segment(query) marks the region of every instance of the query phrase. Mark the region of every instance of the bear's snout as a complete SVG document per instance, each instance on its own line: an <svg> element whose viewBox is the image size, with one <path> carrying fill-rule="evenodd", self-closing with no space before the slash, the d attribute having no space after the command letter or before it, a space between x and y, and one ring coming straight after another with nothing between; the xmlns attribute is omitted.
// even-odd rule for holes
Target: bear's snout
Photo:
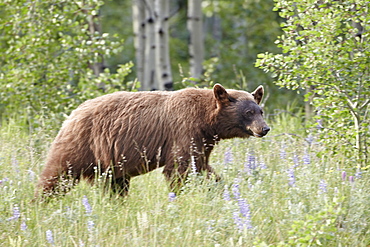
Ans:
<svg viewBox="0 0 370 247"><path fill-rule="evenodd" d="M249 130L251 134L252 135L256 137L259 137L260 138L266 135L270 131L270 127L266 125L264 127L252 130L254 129L252 128L247 128L247 130Z"/></svg>
<svg viewBox="0 0 370 247"><path fill-rule="evenodd" d="M270 127L268 126L266 126L262 128L262 134L263 136L267 134L270 130Z"/></svg>

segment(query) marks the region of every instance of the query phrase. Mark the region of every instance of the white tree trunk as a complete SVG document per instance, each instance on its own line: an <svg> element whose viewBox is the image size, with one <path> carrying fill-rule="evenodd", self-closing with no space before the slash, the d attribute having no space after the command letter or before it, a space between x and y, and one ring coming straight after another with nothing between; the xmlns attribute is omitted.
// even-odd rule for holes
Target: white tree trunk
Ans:
<svg viewBox="0 0 370 247"><path fill-rule="evenodd" d="M173 82L170 62L169 49L168 18L169 20L169 7L170 1L166 0L155 0L155 12L156 20L155 24L156 28L155 38L156 44L156 71L155 69L158 85L158 90L172 89Z"/></svg>
<svg viewBox="0 0 370 247"><path fill-rule="evenodd" d="M156 61L155 57L156 53L155 30L155 26L156 18L154 14L154 0L150 0L144 1L145 5L145 49L144 70L144 74L142 90L158 90L158 84L156 79L155 70L155 65Z"/></svg>
<svg viewBox="0 0 370 247"><path fill-rule="evenodd" d="M144 70L145 40L145 5L144 0L133 0L132 8L133 14L133 24L134 38L134 42L136 62L136 66L137 78L139 82L144 83Z"/></svg>
<svg viewBox="0 0 370 247"><path fill-rule="evenodd" d="M203 26L203 18L202 11L201 0L188 0L188 13L187 26L189 31L190 39L189 44L190 66L190 76L195 78L199 78L202 74L203 68L202 64L204 59Z"/></svg>

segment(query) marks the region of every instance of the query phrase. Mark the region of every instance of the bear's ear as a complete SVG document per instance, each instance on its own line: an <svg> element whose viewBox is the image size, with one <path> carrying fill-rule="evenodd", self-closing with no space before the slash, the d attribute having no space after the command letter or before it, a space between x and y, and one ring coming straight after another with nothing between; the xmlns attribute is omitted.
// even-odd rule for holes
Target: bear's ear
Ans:
<svg viewBox="0 0 370 247"><path fill-rule="evenodd" d="M257 104L261 104L260 103L264 94L264 89L262 85L260 85L255 91L251 93L253 95L254 99Z"/></svg>
<svg viewBox="0 0 370 247"><path fill-rule="evenodd" d="M229 96L225 89L222 85L218 84L215 84L213 88L215 98L217 98L215 99L221 103L224 103L229 102Z"/></svg>

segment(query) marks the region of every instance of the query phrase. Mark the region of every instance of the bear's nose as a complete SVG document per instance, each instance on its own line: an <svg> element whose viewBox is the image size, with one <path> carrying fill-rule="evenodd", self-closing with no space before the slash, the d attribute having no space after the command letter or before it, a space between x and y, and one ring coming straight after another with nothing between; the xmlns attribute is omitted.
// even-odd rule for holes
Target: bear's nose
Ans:
<svg viewBox="0 0 370 247"><path fill-rule="evenodd" d="M265 136L270 130L270 127L266 126L262 128L262 131Z"/></svg>

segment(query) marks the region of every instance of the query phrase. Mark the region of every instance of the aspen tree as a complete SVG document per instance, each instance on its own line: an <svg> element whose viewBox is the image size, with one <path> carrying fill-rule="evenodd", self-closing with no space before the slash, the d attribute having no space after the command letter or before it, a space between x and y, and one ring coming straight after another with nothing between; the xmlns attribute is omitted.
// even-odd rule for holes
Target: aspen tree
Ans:
<svg viewBox="0 0 370 247"><path fill-rule="evenodd" d="M172 77L170 61L169 50L168 24L169 14L169 1L165 0L155 0L156 24L155 22L156 30L156 75L158 83L158 90L172 89L173 80Z"/></svg>
<svg viewBox="0 0 370 247"><path fill-rule="evenodd" d="M202 4L202 0L188 0L188 8L187 27L189 31L189 35L190 37L189 41L190 69L190 76L196 78L200 78L203 69L202 62L203 64L204 54L203 31Z"/></svg>

